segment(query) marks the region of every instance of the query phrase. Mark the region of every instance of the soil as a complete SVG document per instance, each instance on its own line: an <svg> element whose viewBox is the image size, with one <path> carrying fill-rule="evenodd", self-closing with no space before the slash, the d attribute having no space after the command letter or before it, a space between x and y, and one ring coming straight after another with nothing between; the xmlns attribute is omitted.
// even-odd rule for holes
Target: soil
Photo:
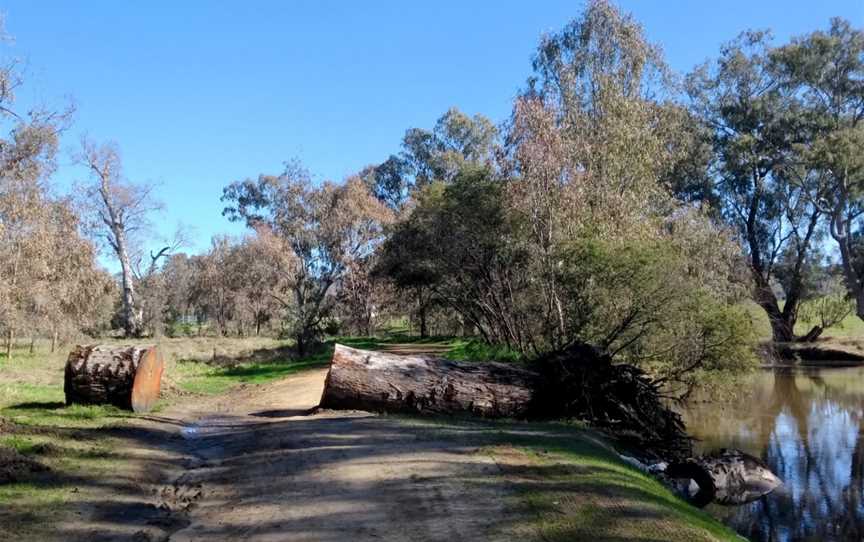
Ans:
<svg viewBox="0 0 864 542"><path fill-rule="evenodd" d="M13 449L5 448L0 448L0 484L12 482L16 482L30 479L32 474L49 470L47 467L38 462L24 456Z"/></svg>
<svg viewBox="0 0 864 542"><path fill-rule="evenodd" d="M99 488L89 490L75 521L65 522L58 540L200 541L397 541L508 540L521 539L517 527L523 514L511 486L493 459L480 447L470 445L471 439L447 440L438 431L397 418L358 412L315 411L322 392L326 371L316 369L268 385L237 388L227 396L184 398L182 402L157 415L138 417L131 425L115 431L125 456L123 466Z"/></svg>

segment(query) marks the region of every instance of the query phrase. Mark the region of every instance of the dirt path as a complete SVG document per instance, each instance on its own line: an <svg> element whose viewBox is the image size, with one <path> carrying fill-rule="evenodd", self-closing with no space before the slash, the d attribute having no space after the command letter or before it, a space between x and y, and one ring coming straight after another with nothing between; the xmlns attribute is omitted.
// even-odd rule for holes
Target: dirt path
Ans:
<svg viewBox="0 0 864 542"><path fill-rule="evenodd" d="M446 438L426 426L360 412L311 412L320 398L326 371L312 371L268 385L243 388L222 397L187 402L136 423L126 437L138 443L129 455L138 472L125 474L142 488L138 496L128 491L111 504L93 502L66 534L85 540L256 541L392 541L513 540L517 511L508 509L514 502L495 462L478 448ZM151 496L141 503L142 492Z"/></svg>

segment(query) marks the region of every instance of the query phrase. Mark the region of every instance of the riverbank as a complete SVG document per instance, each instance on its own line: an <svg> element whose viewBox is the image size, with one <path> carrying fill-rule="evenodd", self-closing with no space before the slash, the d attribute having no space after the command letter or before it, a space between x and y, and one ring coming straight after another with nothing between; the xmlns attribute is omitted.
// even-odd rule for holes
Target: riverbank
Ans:
<svg viewBox="0 0 864 542"><path fill-rule="evenodd" d="M759 501L740 507L707 507L707 511L754 542L769 542L779 540L818 540L829 542L864 540L864 520L859 503L864 502L864 420L861 407L864 402L864 367L784 367L761 370L739 380L733 393L703 399L698 393L681 409L688 430L697 440L697 453L724 448L737 448L762 459L784 482L784 486Z"/></svg>
<svg viewBox="0 0 864 542"><path fill-rule="evenodd" d="M812 342L769 343L763 345L763 368L798 366L825 367L854 367L864 365L864 339L849 337L825 337Z"/></svg>
<svg viewBox="0 0 864 542"><path fill-rule="evenodd" d="M298 361L255 361L223 368L179 362L171 366L171 394L158 412L141 417L102 407L65 407L62 403L62 361L42 373L51 378L40 382L22 381L22 370L0 365L0 389L18 391L1 395L0 416L10 421L0 428L0 444L52 470L29 473L14 483L0 485L2 538L21 540L172 540L260 538L279 535L284 540L405 540L438 540L458 536L482 540L736 540L737 536L708 515L680 501L655 480L625 464L596 442L597 434L569 425L381 416L352 412L309 412L319 398L325 370L313 368L321 359Z"/></svg>

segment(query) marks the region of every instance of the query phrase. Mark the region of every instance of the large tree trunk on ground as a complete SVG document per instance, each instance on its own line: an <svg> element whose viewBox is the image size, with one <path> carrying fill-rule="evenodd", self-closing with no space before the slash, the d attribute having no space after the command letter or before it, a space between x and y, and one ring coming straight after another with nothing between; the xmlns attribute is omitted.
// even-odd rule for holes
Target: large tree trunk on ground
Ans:
<svg viewBox="0 0 864 542"><path fill-rule="evenodd" d="M537 373L511 365L498 363L465 363L425 356L402 356L380 352L363 351L336 344L320 406L324 408L369 410L373 411L437 413L447 414L469 413L486 417L521 417L528 413L540 377Z"/></svg>
<svg viewBox="0 0 864 542"><path fill-rule="evenodd" d="M717 453L669 465L664 473L667 477L675 479L692 479L699 487L698 492L689 499L693 504L701 507L713 502L725 505L739 505L754 501L771 492L782 484L781 480L759 459L738 450L729 450L723 449Z"/></svg>
<svg viewBox="0 0 864 542"><path fill-rule="evenodd" d="M96 346L77 346L70 354L66 364L64 389L67 404L79 403L86 404L110 404L137 412L146 412L152 408L159 396L161 378L164 368L163 356L156 346L128 346L98 345Z"/></svg>

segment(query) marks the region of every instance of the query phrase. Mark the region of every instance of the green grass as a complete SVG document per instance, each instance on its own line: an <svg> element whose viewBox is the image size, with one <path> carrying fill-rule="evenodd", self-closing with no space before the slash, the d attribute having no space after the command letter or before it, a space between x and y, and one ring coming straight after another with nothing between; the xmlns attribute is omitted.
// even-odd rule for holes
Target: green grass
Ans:
<svg viewBox="0 0 864 542"><path fill-rule="evenodd" d="M264 362L241 363L225 366L192 361L181 360L176 363L174 377L178 386L185 391L204 394L220 394L242 384L262 384L291 375L304 370L327 366L332 356L332 343L321 352L296 360L287 359Z"/></svg>
<svg viewBox="0 0 864 542"><path fill-rule="evenodd" d="M540 468L548 469L547 481L551 486L566 487L566 490L532 488L524 490L523 497L536 515L535 525L544 541L592 540L597 542L608 540L665 540L673 541L722 540L741 540L736 534L706 513L691 506L678 498L656 480L624 463L607 450L585 439L573 438L566 442L532 438L518 444Z"/></svg>
<svg viewBox="0 0 864 542"><path fill-rule="evenodd" d="M76 405L66 406L62 385L44 385L24 383L0 383L0 416L21 425L37 427L51 427L74 428L96 427L110 423L114 423L132 414L109 405Z"/></svg>
<svg viewBox="0 0 864 542"><path fill-rule="evenodd" d="M505 346L499 346L489 345L481 340L460 338L451 341L451 348L445 357L457 361L489 361L510 362L514 363L523 361L523 357L520 353Z"/></svg>
<svg viewBox="0 0 864 542"><path fill-rule="evenodd" d="M848 316L840 323L825 330L822 335L823 338L864 339L864 321L859 318L853 313ZM758 336L766 340L771 339L771 330L768 318L764 311L759 306L751 302L747 302L747 308L748 312L751 316ZM795 333L799 335L805 335L817 323L801 318L796 322Z"/></svg>
<svg viewBox="0 0 864 542"><path fill-rule="evenodd" d="M494 459L514 490L517 502L529 512L524 526L531 535L545 542L566 542L585 539L594 542L643 540L679 542L718 541L741 541L738 535L708 514L679 499L655 479L625 463L602 442L602 437L582 425L561 422L531 423L508 421L479 421L466 418L419 418L399 416L409 426L427 428L436 438L453 439L465 444L469 441Z"/></svg>
<svg viewBox="0 0 864 542"><path fill-rule="evenodd" d="M62 521L72 510L64 504L77 497L68 483L58 480L79 477L98 479L115 469L122 458L115 456L112 440L100 432L102 428L115 426L123 423L131 414L111 406L93 405L65 406L62 382L43 384L13 381L0 383L0 418L13 423L11 433L5 433L0 421L0 448L9 448L50 468L51 472L35 474L24 480L0 485L0 524L7 523L8 533L16 539L39 540L49 531L52 523ZM0 367L0 378L6 375ZM82 431L86 432L88 438L82 438Z"/></svg>

